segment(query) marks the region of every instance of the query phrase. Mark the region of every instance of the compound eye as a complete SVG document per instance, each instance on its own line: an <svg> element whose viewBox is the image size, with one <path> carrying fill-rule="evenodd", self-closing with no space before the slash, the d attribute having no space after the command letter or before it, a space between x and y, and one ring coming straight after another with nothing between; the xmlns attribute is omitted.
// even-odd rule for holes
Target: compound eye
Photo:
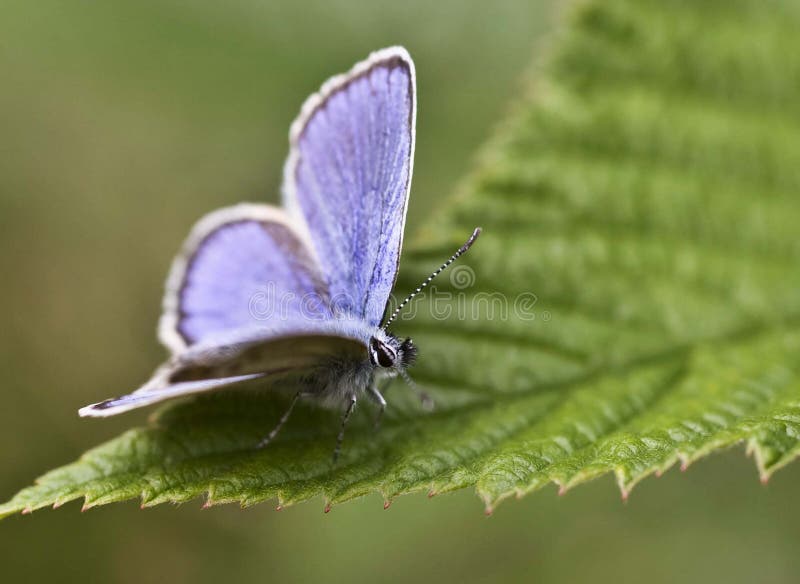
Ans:
<svg viewBox="0 0 800 584"><path fill-rule="evenodd" d="M396 358L396 353L389 347L385 344L373 338L370 344L372 362L382 367L387 368L394 366Z"/></svg>

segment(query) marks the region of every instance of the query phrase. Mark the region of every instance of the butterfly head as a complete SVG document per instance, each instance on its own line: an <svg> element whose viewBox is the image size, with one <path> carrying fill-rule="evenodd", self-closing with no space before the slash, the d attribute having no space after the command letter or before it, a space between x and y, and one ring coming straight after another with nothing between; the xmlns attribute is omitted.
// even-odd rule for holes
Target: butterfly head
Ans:
<svg viewBox="0 0 800 584"><path fill-rule="evenodd" d="M417 350L410 338L401 339L386 330L389 325L396 319L406 305L418 294L435 278L450 265L470 249L481 233L481 228L477 227L465 243L446 261L437 269L419 286L401 302L385 321L376 334L370 339L369 348L370 360L373 366L388 370L390 374L397 373L406 378L405 370L416 362Z"/></svg>
<svg viewBox="0 0 800 584"><path fill-rule="evenodd" d="M389 332L384 334L376 335L371 338L369 346L369 354L371 363L375 366L385 369L403 370L410 366L415 362L417 354L417 349L410 338L402 340Z"/></svg>

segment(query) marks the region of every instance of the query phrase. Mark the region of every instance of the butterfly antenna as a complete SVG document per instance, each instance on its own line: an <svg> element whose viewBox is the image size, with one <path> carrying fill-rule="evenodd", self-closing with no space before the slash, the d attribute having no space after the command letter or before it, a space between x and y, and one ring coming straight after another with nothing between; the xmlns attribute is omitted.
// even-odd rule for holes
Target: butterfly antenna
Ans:
<svg viewBox="0 0 800 584"><path fill-rule="evenodd" d="M477 226L467 241L445 262L437 269L419 286L400 303L383 326L381 328L385 330L397 317L405 306L431 282L435 278L441 273L457 259L462 255L468 251L481 233L481 228Z"/></svg>

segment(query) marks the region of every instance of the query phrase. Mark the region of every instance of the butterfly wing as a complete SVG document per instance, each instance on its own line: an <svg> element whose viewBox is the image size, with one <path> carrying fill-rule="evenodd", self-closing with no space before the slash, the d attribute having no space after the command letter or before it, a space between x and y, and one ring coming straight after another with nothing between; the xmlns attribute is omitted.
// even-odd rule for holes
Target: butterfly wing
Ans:
<svg viewBox="0 0 800 584"><path fill-rule="evenodd" d="M177 383L160 386L144 387L130 394L88 405L80 409L78 413L82 417L107 417L167 400L205 392L222 387L230 386L243 382L256 379L264 376L257 374Z"/></svg>
<svg viewBox="0 0 800 584"><path fill-rule="evenodd" d="M283 210L265 205L242 204L215 211L207 215L196 224L174 262L167 283L159 332L160 340L176 354L189 346L228 331L251 327L256 328L273 319L291 320L299 315L323 319L330 311L327 287L310 246L303 237L302 232Z"/></svg>
<svg viewBox="0 0 800 584"><path fill-rule="evenodd" d="M366 361L367 357L367 341L371 332L364 324L351 321L293 319L274 323L259 329L248 327L223 332L188 347L159 368L148 382L133 393L86 406L78 411L81 416L105 417L168 400L257 380L264 384L296 374L308 375L319 369L330 367L331 360L348 361Z"/></svg>
<svg viewBox="0 0 800 584"><path fill-rule="evenodd" d="M160 340L173 351L173 357L142 387L131 394L80 409L82 416L107 416L154 403L258 379L264 380L329 365L332 357L365 360L368 341L383 316L397 274L412 172L416 108L414 65L404 48L391 48L376 52L345 75L334 77L306 101L290 132L290 154L284 169L284 200L288 213L266 205L241 205L212 213L197 223L170 271L159 330Z"/></svg>
<svg viewBox="0 0 800 584"><path fill-rule="evenodd" d="M376 52L346 74L332 78L307 100L290 130L290 153L284 169L284 201L288 211L304 223L316 254L325 260L322 266L335 310L363 320L374 327L379 325L396 279L412 173L415 136L416 93L414 64L404 48L394 47Z"/></svg>

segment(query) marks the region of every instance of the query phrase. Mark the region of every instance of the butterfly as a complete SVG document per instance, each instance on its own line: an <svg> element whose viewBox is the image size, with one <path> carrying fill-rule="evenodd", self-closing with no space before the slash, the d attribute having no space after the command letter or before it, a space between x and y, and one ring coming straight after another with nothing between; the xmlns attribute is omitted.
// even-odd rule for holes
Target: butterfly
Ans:
<svg viewBox="0 0 800 584"><path fill-rule="evenodd" d="M414 62L403 47L391 47L373 53L345 74L333 77L307 99L290 130L290 152L283 171L283 208L262 204L241 204L211 212L196 224L169 270L158 337L172 354L144 385L132 393L80 408L80 416L105 417L167 400L250 382L291 385L297 390L287 410L258 446L265 446L279 433L299 399L307 397L344 411L333 459L338 458L346 424L359 398L365 396L379 406L379 419L387 404L377 384L380 380L402 377L427 401L406 372L418 355L411 338L402 339L386 330L404 306L444 269L469 249L480 233L479 227L457 252L435 271L386 318L399 264L412 172L415 141L416 85Z"/></svg>

